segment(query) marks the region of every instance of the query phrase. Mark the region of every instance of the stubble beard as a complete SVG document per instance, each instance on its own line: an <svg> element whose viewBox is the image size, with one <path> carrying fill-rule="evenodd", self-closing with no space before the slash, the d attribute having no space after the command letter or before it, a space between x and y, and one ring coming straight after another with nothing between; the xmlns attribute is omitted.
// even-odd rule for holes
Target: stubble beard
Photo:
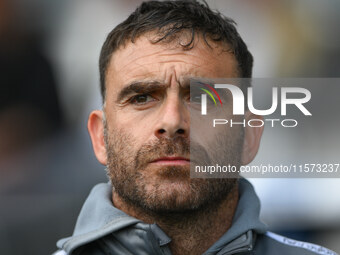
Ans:
<svg viewBox="0 0 340 255"><path fill-rule="evenodd" d="M137 150L134 145L135 143L133 137L121 129L109 134L105 124L105 138L107 153L107 173L116 193L128 204L153 214L188 213L216 207L233 191L237 184L237 179L233 178L206 179L198 178L190 178L190 169L186 166L165 166L152 171L156 178L155 180L150 174L150 161L154 160L160 157L175 155L190 155L190 140L179 136L173 139L164 137L154 141L146 143ZM228 157L229 162L234 165L240 165L240 153L243 136L238 139L234 139L233 146L229 146L223 150L224 157ZM206 150L198 144L194 144L191 140L191 146L202 153L208 155ZM212 162L221 154L216 152L210 153Z"/></svg>

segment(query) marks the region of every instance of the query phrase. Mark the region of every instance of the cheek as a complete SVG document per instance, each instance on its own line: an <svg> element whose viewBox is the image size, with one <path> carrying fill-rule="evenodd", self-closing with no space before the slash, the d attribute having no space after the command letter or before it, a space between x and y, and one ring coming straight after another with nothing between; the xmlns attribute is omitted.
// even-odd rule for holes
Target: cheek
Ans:
<svg viewBox="0 0 340 255"><path fill-rule="evenodd" d="M149 119L150 118L140 118L140 116L132 117L134 116L120 115L118 114L109 129L115 132L115 136L129 137L128 141L124 141L127 143L131 143L130 145L135 148L139 148L151 139L153 135L153 125Z"/></svg>
<svg viewBox="0 0 340 255"><path fill-rule="evenodd" d="M124 130L133 136L143 140L148 140L153 137L156 127L160 120L160 114L157 107L145 110L137 110L129 108L122 109L116 112L112 117L114 124L114 126L118 129Z"/></svg>
<svg viewBox="0 0 340 255"><path fill-rule="evenodd" d="M235 152L239 153L240 147L240 142L242 137L243 130L242 132L243 126L239 125L230 126L230 121L231 119L236 122L242 122L243 117L237 116L233 116L229 111L220 116L214 116L212 117L207 115L205 119L201 119L200 121L196 120L195 123L191 122L190 139L199 145L207 151L207 153L222 152L226 151L233 152L230 150L235 150ZM213 122L215 118L218 119L224 119L229 122L226 124L213 126Z"/></svg>
<svg viewBox="0 0 340 255"><path fill-rule="evenodd" d="M193 140L198 142L203 145L214 145L219 138L220 137L232 137L239 132L239 126L230 127L230 119L233 119L233 121L240 121L240 118L233 116L230 107L220 108L215 107L211 107L211 108L207 115L202 116L200 112L198 113L192 111L190 115L191 120L190 127L190 136Z"/></svg>

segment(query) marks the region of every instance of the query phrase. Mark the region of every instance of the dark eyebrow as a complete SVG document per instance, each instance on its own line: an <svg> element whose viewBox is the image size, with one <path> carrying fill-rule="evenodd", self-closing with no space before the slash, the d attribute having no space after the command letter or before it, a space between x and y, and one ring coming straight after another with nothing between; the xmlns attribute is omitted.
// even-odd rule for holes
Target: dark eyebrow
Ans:
<svg viewBox="0 0 340 255"><path fill-rule="evenodd" d="M153 92L161 89L166 87L167 86L158 81L137 81L131 83L122 89L119 93L117 98L117 102L119 102L129 95L135 93L141 93L145 94Z"/></svg>
<svg viewBox="0 0 340 255"><path fill-rule="evenodd" d="M119 93L117 97L117 102L121 101L129 95L135 93L141 94L146 94L150 93L164 89L168 87L169 86L165 84L158 81L136 81L131 83L122 89ZM184 89L190 89L190 83L185 82L185 83L180 86Z"/></svg>
<svg viewBox="0 0 340 255"><path fill-rule="evenodd" d="M210 78L194 77L190 79L190 83L193 85L200 85L207 84L212 85L216 83L216 80L215 80L211 78Z"/></svg>

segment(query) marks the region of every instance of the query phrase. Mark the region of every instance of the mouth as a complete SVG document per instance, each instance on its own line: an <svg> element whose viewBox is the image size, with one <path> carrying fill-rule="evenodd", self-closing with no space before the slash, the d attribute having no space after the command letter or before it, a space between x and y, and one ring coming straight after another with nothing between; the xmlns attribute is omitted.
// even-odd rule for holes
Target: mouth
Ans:
<svg viewBox="0 0 340 255"><path fill-rule="evenodd" d="M164 165L170 166L169 165L175 166L173 165L181 165L181 166L185 165L189 165L190 163L190 159L183 157L161 157L156 159L150 162L153 164L161 165L165 166Z"/></svg>

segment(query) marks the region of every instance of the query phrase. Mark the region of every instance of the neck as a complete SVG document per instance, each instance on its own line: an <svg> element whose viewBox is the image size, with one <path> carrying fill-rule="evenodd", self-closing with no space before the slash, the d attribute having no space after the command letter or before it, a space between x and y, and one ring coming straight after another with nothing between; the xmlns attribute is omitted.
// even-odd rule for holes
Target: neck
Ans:
<svg viewBox="0 0 340 255"><path fill-rule="evenodd" d="M172 213L166 213L158 214L141 209L134 206L121 199L117 193L113 192L113 203L117 208L134 217L150 224L156 222L161 228L172 240L169 247L174 255L181 254L202 254L211 246L230 228L237 205L238 201L238 185L235 185L234 189L229 193L227 197L218 204L213 204L202 209L195 211Z"/></svg>

